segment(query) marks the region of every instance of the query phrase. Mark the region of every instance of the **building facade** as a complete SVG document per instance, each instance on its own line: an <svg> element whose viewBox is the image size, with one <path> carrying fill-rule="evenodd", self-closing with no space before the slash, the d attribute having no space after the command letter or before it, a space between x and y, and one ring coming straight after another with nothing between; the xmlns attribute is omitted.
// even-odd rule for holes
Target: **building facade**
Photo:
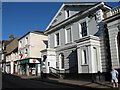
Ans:
<svg viewBox="0 0 120 90"><path fill-rule="evenodd" d="M53 68L48 72L50 73L53 71L55 71L52 73L62 73L63 77L65 78L70 76L71 77L75 77L79 76L79 78L83 79L84 76L88 77L89 75L89 79L92 78L93 74L95 77L97 73L102 73L107 72L109 67L107 63L108 59L107 60L108 55L106 55L107 49L106 51L105 44L106 46L105 39L104 30L105 30L103 26L102 20L106 18L106 13L104 12L111 9L111 8L107 6L102 2L97 3L91 2L66 2L68 3L64 3L54 17L46 29L45 34L48 34L48 48L53 49L54 49L55 53L53 58L56 63L54 70L53 69Z"/></svg>
<svg viewBox="0 0 120 90"><path fill-rule="evenodd" d="M1 55L2 65L2 72L6 72L6 54L7 52L6 47L10 42L10 40L2 40L2 51Z"/></svg>
<svg viewBox="0 0 120 90"><path fill-rule="evenodd" d="M110 58L111 62L111 66L114 66L120 73L120 5L106 12L108 17L109 18L107 18L104 20L102 21L104 22L106 26L105 25L107 32L108 30L109 40L110 48L110 52L111 60Z"/></svg>
<svg viewBox="0 0 120 90"><path fill-rule="evenodd" d="M18 58L18 40L19 38L18 37L14 38L14 36L10 43L6 46L6 52L7 50L6 54L5 58L6 56L6 72L12 74L18 73L17 72L17 68L16 61Z"/></svg>
<svg viewBox="0 0 120 90"><path fill-rule="evenodd" d="M40 63L41 59L41 54L40 52L41 50L46 48L48 46L44 43L48 40L46 35L41 31L31 31L29 32L20 38L19 41L18 49L19 59L17 60L18 68L18 74L26 75L30 76L28 75L40 75L40 69L41 65L40 67L41 61Z"/></svg>

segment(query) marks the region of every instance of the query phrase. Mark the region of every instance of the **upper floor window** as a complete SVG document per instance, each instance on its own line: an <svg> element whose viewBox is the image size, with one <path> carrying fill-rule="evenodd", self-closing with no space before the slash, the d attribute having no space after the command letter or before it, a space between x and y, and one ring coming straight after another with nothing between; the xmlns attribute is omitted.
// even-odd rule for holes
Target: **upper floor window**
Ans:
<svg viewBox="0 0 120 90"><path fill-rule="evenodd" d="M55 46L58 46L59 44L59 33L55 34Z"/></svg>
<svg viewBox="0 0 120 90"><path fill-rule="evenodd" d="M70 17L70 11L68 10L66 10L66 18Z"/></svg>
<svg viewBox="0 0 120 90"><path fill-rule="evenodd" d="M21 40L19 46L22 47L22 42Z"/></svg>
<svg viewBox="0 0 120 90"><path fill-rule="evenodd" d="M67 28L69 29L66 29L66 43L68 43L72 41L72 37L71 28Z"/></svg>
<svg viewBox="0 0 120 90"><path fill-rule="evenodd" d="M81 23L81 31L82 37L85 36L87 36L87 26L86 22L82 22L84 23Z"/></svg>
<svg viewBox="0 0 120 90"><path fill-rule="evenodd" d="M25 40L25 44L28 44L28 37L26 37Z"/></svg>

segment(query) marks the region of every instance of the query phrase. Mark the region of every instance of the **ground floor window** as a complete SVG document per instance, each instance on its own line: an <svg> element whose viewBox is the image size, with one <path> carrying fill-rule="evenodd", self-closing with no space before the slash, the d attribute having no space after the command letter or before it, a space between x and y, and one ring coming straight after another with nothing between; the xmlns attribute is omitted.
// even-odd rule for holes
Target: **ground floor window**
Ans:
<svg viewBox="0 0 120 90"><path fill-rule="evenodd" d="M59 60L60 66L59 64L60 69L64 69L64 55L61 53L59 56Z"/></svg>
<svg viewBox="0 0 120 90"><path fill-rule="evenodd" d="M83 49L82 52L82 62L83 66L85 64L87 64L87 53L85 49Z"/></svg>

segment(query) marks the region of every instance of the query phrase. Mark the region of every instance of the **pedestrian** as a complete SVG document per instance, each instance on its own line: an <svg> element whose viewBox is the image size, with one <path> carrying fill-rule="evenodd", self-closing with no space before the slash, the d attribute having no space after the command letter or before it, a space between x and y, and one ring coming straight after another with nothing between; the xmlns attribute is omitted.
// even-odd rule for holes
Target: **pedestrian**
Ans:
<svg viewBox="0 0 120 90"><path fill-rule="evenodd" d="M118 87L118 81L117 77L118 79L118 74L119 74L117 70L116 71L112 65L112 69L111 67L112 71L111 72L112 78L111 83L112 81L113 88L116 87Z"/></svg>

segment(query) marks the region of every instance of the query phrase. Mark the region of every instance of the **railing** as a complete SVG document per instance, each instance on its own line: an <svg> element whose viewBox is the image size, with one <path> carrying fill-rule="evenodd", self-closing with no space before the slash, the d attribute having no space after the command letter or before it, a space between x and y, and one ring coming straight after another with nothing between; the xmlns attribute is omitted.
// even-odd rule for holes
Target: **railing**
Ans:
<svg viewBox="0 0 120 90"><path fill-rule="evenodd" d="M111 10L112 15L114 15L120 13L120 5L116 7Z"/></svg>
<svg viewBox="0 0 120 90"><path fill-rule="evenodd" d="M107 13L108 18L109 17L117 14L120 13L120 5L118 6L113 8L109 11Z"/></svg>
<svg viewBox="0 0 120 90"><path fill-rule="evenodd" d="M49 70L50 74L51 74L56 77L58 78L62 78L62 74L60 74L65 72L62 70L56 69L52 67L49 67Z"/></svg>
<svg viewBox="0 0 120 90"><path fill-rule="evenodd" d="M56 77L61 78L65 77L64 76L63 74L68 73L77 73L78 68L77 70L78 66L77 68L77 64L72 67L68 69L62 70L56 69L52 67L49 67L49 70L50 74L51 74Z"/></svg>

